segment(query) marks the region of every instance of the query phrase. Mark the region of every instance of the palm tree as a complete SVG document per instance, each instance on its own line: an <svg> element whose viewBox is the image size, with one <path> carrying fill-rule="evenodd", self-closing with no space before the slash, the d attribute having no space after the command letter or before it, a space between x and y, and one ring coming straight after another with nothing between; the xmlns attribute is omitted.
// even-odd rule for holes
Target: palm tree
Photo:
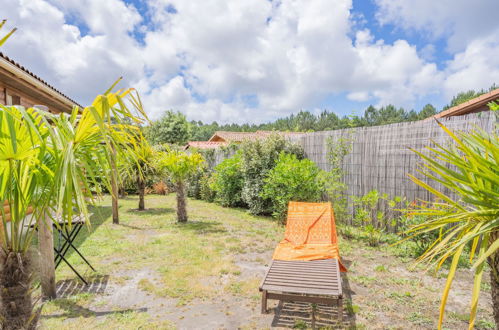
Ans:
<svg viewBox="0 0 499 330"><path fill-rule="evenodd" d="M124 157L120 161L119 169L121 178L124 184L136 184L139 198L138 210L145 210L145 203L144 199L147 180L158 173L155 166L157 154L156 150L152 147L150 145L145 138L141 135L134 148L132 156L125 154Z"/></svg>
<svg viewBox="0 0 499 330"><path fill-rule="evenodd" d="M186 207L186 200L185 183L188 177L197 171L204 161L203 157L198 153L187 154L187 153L176 150L169 150L160 154L158 161L158 168L159 168L167 172L171 180L175 185L177 201L177 222L187 222L188 219Z"/></svg>
<svg viewBox="0 0 499 330"><path fill-rule="evenodd" d="M139 121L138 117L124 104L125 96L138 112L140 116L144 115L136 97L131 94L131 90L111 92L114 85L105 94L98 96L91 105L83 109L75 107L70 115L65 114L55 115L37 109L29 108L0 106L0 201L5 201L5 206L2 210L1 217L4 230L0 242L0 318L3 329L35 328L36 320L33 316L33 305L31 299L31 262L28 251L32 243L37 224L36 219L51 220L57 217L68 221L76 214L81 214L85 219L89 219L87 204L94 201L95 188L101 183L110 189L111 149L116 149L118 153L129 152L136 138L135 129L131 129L123 123L123 118L130 118L134 121ZM40 223L40 225L53 225L50 223ZM28 216L32 209L32 216Z"/></svg>
<svg viewBox="0 0 499 330"><path fill-rule="evenodd" d="M469 329L473 328L475 322L481 283L486 261L490 267L491 291L495 322L499 327L499 254L497 250L499 246L499 167L499 125L496 119L495 127L491 133L476 129L468 133L461 132L457 133L452 132L443 125L439 124L455 143L448 147L437 144L435 148L428 148L429 154L418 152L424 163L419 172L434 182L438 182L452 194L446 193L411 175L412 180L432 193L436 198L436 202L426 202L416 209L409 211L410 215L421 215L430 219L414 227L408 232L414 236L432 231L439 231L439 237L421 257L419 261L425 261L440 268L447 259L452 259L440 307L439 330L442 325L447 298L457 269L458 262L466 246L470 250L470 262L474 262L472 267L475 273L472 294ZM499 111L499 105L491 103L491 110Z"/></svg>

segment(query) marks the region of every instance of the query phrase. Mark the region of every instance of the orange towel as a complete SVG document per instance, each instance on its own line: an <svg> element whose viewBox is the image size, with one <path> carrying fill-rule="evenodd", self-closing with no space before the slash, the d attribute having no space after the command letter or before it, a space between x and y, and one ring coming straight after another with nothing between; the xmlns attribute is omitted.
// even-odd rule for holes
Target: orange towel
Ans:
<svg viewBox="0 0 499 330"><path fill-rule="evenodd" d="M274 252L273 259L280 260L312 260L329 259L333 258L338 260L340 265L341 271L346 271L340 260L337 236L333 211L330 203L314 203L290 202L288 208L288 215L284 240L279 243Z"/></svg>

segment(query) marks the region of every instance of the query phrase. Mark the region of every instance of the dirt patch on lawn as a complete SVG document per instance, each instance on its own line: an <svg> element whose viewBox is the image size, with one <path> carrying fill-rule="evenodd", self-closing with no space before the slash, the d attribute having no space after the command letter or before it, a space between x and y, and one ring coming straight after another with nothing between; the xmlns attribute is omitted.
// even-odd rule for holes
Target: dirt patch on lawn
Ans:
<svg viewBox="0 0 499 330"><path fill-rule="evenodd" d="M86 287L75 279L74 274L63 269L64 280L59 281L60 298L44 306L41 320L42 328L59 329L130 329L145 328L168 329L236 329L301 328L338 328L336 308L306 304L269 302L270 314L261 314L259 286L271 260L273 249L282 236L284 230L269 219L250 216L240 210L233 210L198 201L189 201L192 223L186 226L175 225L174 212L167 212L174 204L173 196L148 198L146 202L153 211L141 213L132 211L125 213L124 224L113 228L109 219L82 243L81 250L89 255L101 273L91 278L90 285ZM445 276L411 268L411 263L392 254L386 247L372 248L361 243L340 239L342 244L341 256L349 271L341 275L345 301L342 328L367 329L435 329L438 318L441 292L445 283ZM471 271L460 269L449 298L444 327L451 329L467 329L469 308L473 278ZM477 329L494 329L487 276L485 280L478 311ZM123 202L128 209L136 203L136 199L130 198Z"/></svg>

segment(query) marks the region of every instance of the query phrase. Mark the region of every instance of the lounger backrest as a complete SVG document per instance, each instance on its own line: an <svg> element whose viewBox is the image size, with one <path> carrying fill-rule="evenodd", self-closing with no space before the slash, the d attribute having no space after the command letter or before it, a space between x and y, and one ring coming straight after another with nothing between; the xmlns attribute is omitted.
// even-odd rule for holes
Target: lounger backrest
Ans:
<svg viewBox="0 0 499 330"><path fill-rule="evenodd" d="M285 235L285 239L297 245L302 244L310 244L337 243L337 239L335 223L333 211L330 203L316 203L294 202L290 202L288 206L288 214Z"/></svg>

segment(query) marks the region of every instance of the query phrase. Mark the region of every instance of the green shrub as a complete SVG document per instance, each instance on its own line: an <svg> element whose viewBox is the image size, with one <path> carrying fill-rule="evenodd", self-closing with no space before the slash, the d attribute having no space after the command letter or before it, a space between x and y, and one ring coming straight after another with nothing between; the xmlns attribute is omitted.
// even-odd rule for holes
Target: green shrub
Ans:
<svg viewBox="0 0 499 330"><path fill-rule="evenodd" d="M272 201L267 197L263 197L261 193L264 185L264 179L269 171L274 168L281 152L296 155L298 159L302 159L304 155L302 148L278 135L273 135L264 140L250 141L243 142L240 149L241 155L241 168L244 184L242 191L242 200L248 207L251 214L270 214L272 211Z"/></svg>
<svg viewBox="0 0 499 330"><path fill-rule="evenodd" d="M197 171L189 176L187 183L187 193L188 197L194 198L197 199L201 199L201 180L203 176L207 175L207 171L206 167L202 167L204 168L201 168Z"/></svg>
<svg viewBox="0 0 499 330"><path fill-rule="evenodd" d="M352 146L352 141L351 134L347 132L347 135L339 138L335 138L329 137L327 140L327 158L329 166L329 171L323 171L322 174L324 177L326 194L333 204L336 220L345 224L350 217L348 210L348 203L346 195L347 187L344 181L344 179L346 172L343 167L343 161L346 155L350 153Z"/></svg>
<svg viewBox="0 0 499 330"><path fill-rule="evenodd" d="M207 172L200 178L200 198L208 202L213 202L215 199L215 191L213 191L211 187L213 184L213 176L211 173Z"/></svg>
<svg viewBox="0 0 499 330"><path fill-rule="evenodd" d="M216 193L216 201L223 206L233 207L235 206L243 206L242 195L242 191L244 184L244 180L241 168L241 157L240 153L236 153L233 157L226 159L215 167L213 175L213 182L211 186L212 190Z"/></svg>
<svg viewBox="0 0 499 330"><path fill-rule="evenodd" d="M391 227L395 227L397 222L395 208L400 206L405 200L404 198L397 196L392 199L391 200L387 194L381 194L376 190L372 190L365 195L360 197L352 197L355 212L354 217L354 224L362 227L367 235L368 244L372 246L378 246L382 241L383 233ZM385 212L379 210L382 202L386 204Z"/></svg>
<svg viewBox="0 0 499 330"><path fill-rule="evenodd" d="M320 170L311 160L305 159L299 160L296 155L283 153L279 157L275 167L269 171L264 181L265 185L261 194L262 197L271 201L271 207L272 215L280 220L284 220L289 201L319 201L324 189L324 183L321 179Z"/></svg>

